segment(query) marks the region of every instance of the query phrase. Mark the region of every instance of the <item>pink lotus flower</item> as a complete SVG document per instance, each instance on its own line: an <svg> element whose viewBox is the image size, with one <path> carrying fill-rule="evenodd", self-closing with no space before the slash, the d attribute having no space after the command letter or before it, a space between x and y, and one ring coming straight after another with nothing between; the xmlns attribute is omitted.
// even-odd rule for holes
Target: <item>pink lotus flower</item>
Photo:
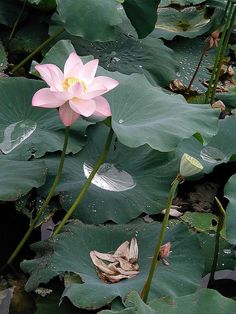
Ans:
<svg viewBox="0 0 236 314"><path fill-rule="evenodd" d="M44 88L37 91L33 97L31 105L46 108L55 108L59 107L59 114L61 119L65 126L69 126L77 120L81 116L88 117L92 116L105 117L111 116L111 111L108 101L103 97L101 95L116 87L119 83L110 77L102 76L95 77L98 65L98 60L96 59L84 64L78 55L74 52L72 52L66 61L64 67L64 74L55 64L48 64L38 65L35 67L43 79L49 86L49 88Z"/></svg>

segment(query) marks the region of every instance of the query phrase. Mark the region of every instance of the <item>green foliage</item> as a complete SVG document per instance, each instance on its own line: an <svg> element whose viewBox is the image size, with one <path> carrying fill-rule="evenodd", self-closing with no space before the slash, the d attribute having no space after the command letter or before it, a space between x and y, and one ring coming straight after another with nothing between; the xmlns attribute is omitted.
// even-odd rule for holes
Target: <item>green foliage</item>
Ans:
<svg viewBox="0 0 236 314"><path fill-rule="evenodd" d="M102 223L111 220L117 223L125 223L137 217L144 212L151 214L155 214L161 211L165 208L167 196L172 182L178 171L178 162L173 153L162 153L152 150L148 145L134 149L127 147L118 142L114 139L110 151L105 163L103 164L83 200L74 215L84 222L89 223ZM88 137L88 144L79 154L66 158L63 175L57 189L62 207L66 210L70 208L85 182L86 178L99 157L109 131L107 126L98 126L90 127L87 133ZM44 159L49 170L48 180L46 186L42 189L44 194L50 187L59 161L57 156Z"/></svg>
<svg viewBox="0 0 236 314"><path fill-rule="evenodd" d="M229 180L225 186L224 192L225 196L229 201L229 203L227 207L226 216L226 232L228 239L229 242L235 245L236 243L236 227L235 229L236 223L236 215L235 211L236 201L236 196L235 192L236 184L236 175L233 175Z"/></svg>
<svg viewBox="0 0 236 314"><path fill-rule="evenodd" d="M5 201L12 201L17 199L21 197L31 190L34 187L38 188L44 184L46 176L47 171L45 163L42 161L31 161L9 160L0 158L0 169L1 173L0 182L0 200Z"/></svg>
<svg viewBox="0 0 236 314"><path fill-rule="evenodd" d="M149 269L156 239L160 229L160 223L147 224L113 225L102 226L86 225L78 222L74 222L66 226L63 233L45 242L41 242L34 244L33 248L38 254L36 259L28 261L24 261L21 265L22 269L30 273L31 275L26 285L26 291L34 290L41 283L46 283L55 276L63 274L68 271L80 275L83 284L73 283L64 290L62 298L68 297L73 304L80 308L96 309L104 305L108 304L117 297L124 298L131 290L141 291ZM193 292L199 287L203 268L203 261L200 249L196 235L190 234L186 227L180 224L167 231L165 242L170 241L172 244L172 251L168 260L170 264L169 266L160 265L157 270L151 290L150 299L157 296L163 296L168 295L175 296ZM89 255L90 250L96 250L100 252L112 252L122 243L127 240L130 241L133 236L137 238L139 249L139 256L138 263L140 267L140 273L135 277L112 284L105 283L99 279L96 272ZM191 249L191 255L188 253ZM89 293L93 290L93 294Z"/></svg>
<svg viewBox="0 0 236 314"><path fill-rule="evenodd" d="M74 35L84 37L90 40L100 40L102 41L114 39L114 35L115 27L121 23L121 19L118 12L117 8L118 2L115 0L99 0L95 1L91 0L79 0L81 1L69 0L66 1L62 0L57 0L57 10L59 14L61 20L64 24L65 29L70 33Z"/></svg>
<svg viewBox="0 0 236 314"><path fill-rule="evenodd" d="M139 38L143 38L147 36L154 29L157 18L157 8L160 2L160 0L151 0L147 1L139 0L126 0L122 2L122 4L126 13L132 24L136 30L139 36Z"/></svg>
<svg viewBox="0 0 236 314"><path fill-rule="evenodd" d="M1 41L0 42L0 72L4 71L7 68L8 64L7 55L4 47Z"/></svg>
<svg viewBox="0 0 236 314"><path fill-rule="evenodd" d="M206 17L205 9L198 9L194 7L189 7L191 8L186 8L180 11L172 8L163 8L158 10L158 19L155 28L155 32L159 38L163 38L169 40L173 39L176 36L180 36L184 37L193 38L215 29L216 27L216 19L218 19L219 21L220 15L218 11L212 18Z"/></svg>
<svg viewBox="0 0 236 314"><path fill-rule="evenodd" d="M32 107L32 98L35 92L39 89L45 87L44 83L35 80L31 80L24 78L7 78L0 80L0 100L1 104L0 119L0 148L3 153L7 155L8 159L16 158L20 160L26 160L32 157L38 158L42 156L47 152L57 151L62 149L64 133L64 128L58 117L56 110L48 110ZM78 127L74 126L71 133L72 136L68 148L68 153L71 152L75 153L79 151L86 142L83 138L78 142L79 139L77 134L74 134L74 130L80 130L81 126L79 121ZM87 126L82 123L83 133Z"/></svg>
<svg viewBox="0 0 236 314"><path fill-rule="evenodd" d="M236 310L236 302L225 297L216 291L208 289L201 289L194 294L190 294L186 296L176 297L166 297L152 300L148 305L144 304L137 292L133 291L129 294L127 299L125 303L127 307L126 309L119 311L110 311L106 310L99 312L102 314L110 314L114 313L119 314L165 314L178 314L187 313L200 314L206 312L210 314L215 314L234 313Z"/></svg>

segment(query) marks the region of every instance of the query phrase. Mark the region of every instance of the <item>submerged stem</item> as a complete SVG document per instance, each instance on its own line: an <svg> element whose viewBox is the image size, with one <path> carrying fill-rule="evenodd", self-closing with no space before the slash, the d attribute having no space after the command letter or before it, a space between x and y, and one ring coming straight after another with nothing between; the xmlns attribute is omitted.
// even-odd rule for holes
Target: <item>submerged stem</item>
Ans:
<svg viewBox="0 0 236 314"><path fill-rule="evenodd" d="M215 200L219 210L218 222L215 241L215 246L213 259L210 276L209 278L208 287L213 287L214 283L214 276L216 271L218 258L219 250L220 237L220 233L223 228L225 219L225 211L221 203L217 197L215 197Z"/></svg>
<svg viewBox="0 0 236 314"><path fill-rule="evenodd" d="M146 303L148 298L149 292L154 274L157 266L158 264L158 258L160 251L161 246L163 241L168 222L171 206L179 183L179 179L177 177L173 182L170 190L167 202L167 204L164 217L162 224L160 233L158 241L154 251L154 255L153 256L152 261L149 272L148 277L144 285L141 295L142 300Z"/></svg>
<svg viewBox="0 0 236 314"><path fill-rule="evenodd" d="M65 127L65 132L63 148L61 155L60 162L55 179L47 197L44 202L42 206L38 212L36 216L31 223L30 227L29 228L24 236L10 257L6 263L6 264L1 270L5 269L6 266L11 265L14 260L30 236L40 218L46 209L50 201L54 194L56 188L59 182L64 164L65 156L68 142L69 134L69 127Z"/></svg>
<svg viewBox="0 0 236 314"><path fill-rule="evenodd" d="M14 73L23 66L30 60L39 52L53 40L62 33L64 32L64 28L60 28L59 30L52 35L40 45L30 54L23 60L11 70L11 73Z"/></svg>
<svg viewBox="0 0 236 314"><path fill-rule="evenodd" d="M92 171L84 185L80 193L77 198L68 211L65 215L64 217L53 233L53 236L57 235L61 230L67 221L71 216L80 203L82 199L86 193L94 177L102 164L105 160L108 154L109 150L112 140L113 135L113 131L111 128L110 131L108 135L106 143L103 150Z"/></svg>

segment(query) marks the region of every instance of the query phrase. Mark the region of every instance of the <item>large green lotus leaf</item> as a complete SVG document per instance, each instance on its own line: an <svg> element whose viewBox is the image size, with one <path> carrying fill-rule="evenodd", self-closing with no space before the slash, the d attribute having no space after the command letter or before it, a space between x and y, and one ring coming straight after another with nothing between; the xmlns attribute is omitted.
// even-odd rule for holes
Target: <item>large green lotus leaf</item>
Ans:
<svg viewBox="0 0 236 314"><path fill-rule="evenodd" d="M103 41L110 40L114 39L115 27L121 23L121 19L117 7L119 3L115 0L79 0L81 1L73 0L57 0L57 10L66 30L73 35L80 36L90 40L99 40Z"/></svg>
<svg viewBox="0 0 236 314"><path fill-rule="evenodd" d="M139 0L124 0L126 1L122 1L122 4L128 17L135 28L139 36L139 38L143 38L145 37L154 29L157 18L157 8L160 2L160 0L151 0L147 1Z"/></svg>
<svg viewBox="0 0 236 314"><path fill-rule="evenodd" d="M166 7L170 5L189 6L187 5L197 5L202 3L206 1L204 0L161 0L159 7Z"/></svg>
<svg viewBox="0 0 236 314"><path fill-rule="evenodd" d="M110 102L112 110L112 126L120 142L131 147L137 147L146 144L159 151L170 151L175 149L181 140L188 138L199 131L206 141L217 133L218 117L218 111L214 111L209 105L197 104L188 104L183 96L169 93L158 87L154 87L148 82L144 76L135 74L129 76L113 73L112 77L117 79L120 83L118 87L105 96Z"/></svg>
<svg viewBox="0 0 236 314"><path fill-rule="evenodd" d="M154 36L149 36L142 40L136 38L120 32L116 37L116 41L104 42L90 42L80 38L72 40L76 50L79 55L92 55L100 60L100 65L106 69L113 72L116 71L126 74L139 73L145 74L150 81L162 86L165 87L175 78L177 66L174 56L173 51L166 46L162 41Z"/></svg>
<svg viewBox="0 0 236 314"><path fill-rule="evenodd" d="M211 314L215 314L236 313L236 303L234 300L227 298L223 296L218 292L214 290L210 289L201 289L193 294L189 294L184 296L176 297L171 297L167 296L162 298L156 298L152 300L146 305L141 299L139 295L136 291L132 291L128 296L125 302L127 308L123 310L119 311L113 311L105 310L98 313L105 314L148 314L186 314L184 313L201 314L206 313Z"/></svg>
<svg viewBox="0 0 236 314"><path fill-rule="evenodd" d="M73 304L80 308L99 308L109 303L117 297L123 298L132 290L141 291L148 273L154 248L160 229L160 223L145 224L115 225L100 226L86 225L79 222L75 222L66 226L63 233L45 242L40 242L33 245L33 249L37 252L37 256L34 260L24 261L21 265L22 269L31 274L26 286L27 291L35 290L40 283L46 283L55 276L62 275L67 271L80 275L83 284L72 284L65 289L62 297L68 297ZM203 261L200 249L196 235L190 233L185 225L179 224L173 228L169 228L165 238L165 242L170 241L172 245L172 251L168 260L170 264L168 267L160 264L154 277L150 293L150 300L155 296L179 296L194 292L199 287L201 279L201 274L203 270ZM137 239L139 250L139 256L138 263L140 267L140 272L136 277L113 284L108 284L101 281L98 277L89 255L90 250L96 250L100 252L112 252L122 243L127 240L129 241L134 235Z"/></svg>
<svg viewBox="0 0 236 314"><path fill-rule="evenodd" d="M232 116L225 119L219 121L219 130L217 134L210 140L208 144L204 146L198 141L194 138L189 139L182 141L178 147L177 151L180 156L185 152L196 158L204 167L204 173L210 173L213 169L216 166L223 163L227 163L236 153L236 140L235 136L236 128L236 116Z"/></svg>
<svg viewBox="0 0 236 314"><path fill-rule="evenodd" d="M226 212L226 232L228 239L229 242L235 245L236 243L236 175L233 175L229 180L225 186L224 191L224 195L229 201Z"/></svg>
<svg viewBox="0 0 236 314"><path fill-rule="evenodd" d="M167 45L174 51L175 58L179 65L177 74L177 78L181 80L187 87L194 73L200 58L202 49L206 43L203 38L186 39L178 38ZM214 58L216 51L215 49L211 49L204 58L199 70L193 83L191 87L195 89L199 92L206 92L206 87L201 84L205 81L210 79L210 74L207 68L212 66L214 62Z"/></svg>
<svg viewBox="0 0 236 314"><path fill-rule="evenodd" d="M106 221L111 220L117 223L125 223L145 212L150 214L154 214L159 212L165 208L167 196L172 182L178 171L179 161L175 158L173 153L162 153L152 150L148 145L133 149L116 142L114 137L108 156L95 177L89 189L75 213L75 216L87 223L102 223ZM60 196L60 201L64 209L68 210L81 190L88 176L99 157L105 144L105 141L109 131L108 127L102 125L90 127L88 131L88 144L79 154L66 158L62 177L57 189ZM45 194L50 187L52 179L55 175L56 170L58 163L58 157L47 157L45 161L49 169L49 177L46 185L41 192Z"/></svg>
<svg viewBox="0 0 236 314"><path fill-rule="evenodd" d="M45 163L42 161L25 161L9 160L0 158L0 170L1 174L0 179L0 201L12 201L17 199L21 197L30 191L34 187L38 188L44 184L46 176L47 170Z"/></svg>
<svg viewBox="0 0 236 314"><path fill-rule="evenodd" d="M158 11L158 19L154 31L159 38L163 38L167 40L172 40L176 36L180 36L184 37L193 38L215 29L216 25L216 19L220 18L218 10L212 17L206 17L205 14L206 13L205 9L198 9L195 7L190 7L184 9L181 11L171 8L160 8Z"/></svg>
<svg viewBox="0 0 236 314"><path fill-rule="evenodd" d="M22 78L7 78L0 80L0 104L1 108L0 115L0 150L9 157L13 154L15 159L28 159L33 156L37 157L41 157L47 152L51 152L61 150L63 145L64 131L64 126L60 121L56 109L44 109L32 107L32 97L37 90L46 86L40 81L33 80ZM85 140L80 135L85 131L87 124L82 121L78 121L72 128L67 153L71 152L75 153L79 151L84 144ZM82 132L75 132L82 129Z"/></svg>

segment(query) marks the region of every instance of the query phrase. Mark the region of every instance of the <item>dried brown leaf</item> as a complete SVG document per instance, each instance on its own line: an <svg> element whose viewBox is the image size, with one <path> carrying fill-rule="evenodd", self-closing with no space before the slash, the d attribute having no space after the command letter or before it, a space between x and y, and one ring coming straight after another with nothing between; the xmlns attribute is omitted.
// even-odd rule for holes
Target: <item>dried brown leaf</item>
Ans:
<svg viewBox="0 0 236 314"><path fill-rule="evenodd" d="M129 260L131 263L135 263L138 259L138 247L137 240L134 236L131 240L129 252Z"/></svg>
<svg viewBox="0 0 236 314"><path fill-rule="evenodd" d="M124 257L127 261L129 258L129 241L126 241L120 245L117 249L113 255L115 257Z"/></svg>

